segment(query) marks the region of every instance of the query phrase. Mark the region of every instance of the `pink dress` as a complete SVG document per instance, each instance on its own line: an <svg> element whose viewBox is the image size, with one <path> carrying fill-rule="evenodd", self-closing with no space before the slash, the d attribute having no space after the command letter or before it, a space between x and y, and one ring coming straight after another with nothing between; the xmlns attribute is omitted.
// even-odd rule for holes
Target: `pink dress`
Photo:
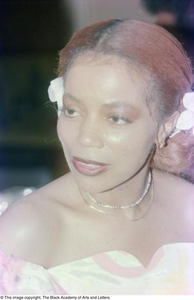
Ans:
<svg viewBox="0 0 194 300"><path fill-rule="evenodd" d="M194 295L194 243L177 243L175 244L168 244L158 249L147 268L143 267L141 263L131 254L121 251L112 251L99 254L79 260L57 266L47 269L40 265L35 264L13 256L9 256L0 251L0 295L64 295L140 295L172 295L176 294L183 295Z"/></svg>

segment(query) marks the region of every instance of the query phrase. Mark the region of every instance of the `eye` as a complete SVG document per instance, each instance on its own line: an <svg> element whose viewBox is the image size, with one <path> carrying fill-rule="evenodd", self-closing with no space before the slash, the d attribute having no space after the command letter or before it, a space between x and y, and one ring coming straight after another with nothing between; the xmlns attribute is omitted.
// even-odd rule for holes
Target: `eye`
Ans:
<svg viewBox="0 0 194 300"><path fill-rule="evenodd" d="M70 118L76 117L80 115L80 113L74 109L72 108L67 108L65 106L62 110L65 115L66 116Z"/></svg>
<svg viewBox="0 0 194 300"><path fill-rule="evenodd" d="M113 116L109 118L110 121L115 124L122 125L129 123L131 123L130 120L127 119L123 117L117 116Z"/></svg>

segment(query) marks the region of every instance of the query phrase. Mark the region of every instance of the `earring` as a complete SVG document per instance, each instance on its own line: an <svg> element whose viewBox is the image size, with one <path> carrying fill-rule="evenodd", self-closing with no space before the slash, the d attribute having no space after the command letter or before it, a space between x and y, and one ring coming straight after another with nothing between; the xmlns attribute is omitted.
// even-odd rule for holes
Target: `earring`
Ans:
<svg viewBox="0 0 194 300"><path fill-rule="evenodd" d="M165 141L161 141L158 145L159 148L161 149L165 147L166 145Z"/></svg>

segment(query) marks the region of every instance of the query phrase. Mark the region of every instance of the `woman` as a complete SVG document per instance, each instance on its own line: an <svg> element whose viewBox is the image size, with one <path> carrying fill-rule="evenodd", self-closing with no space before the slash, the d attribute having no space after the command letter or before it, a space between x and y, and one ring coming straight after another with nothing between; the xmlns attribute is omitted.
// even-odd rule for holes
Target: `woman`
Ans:
<svg viewBox="0 0 194 300"><path fill-rule="evenodd" d="M2 215L0 220L1 252L1 293L16 294L113 294L194 294L193 280L194 276L194 245L193 222L194 212L193 185L175 175L184 174L189 171L193 153L193 111L192 74L190 63L179 42L159 26L132 20L110 20L92 25L76 33L60 54L59 69L59 77L51 83L49 90L51 101L58 101L58 134L70 169L70 173L40 189L15 204Z"/></svg>

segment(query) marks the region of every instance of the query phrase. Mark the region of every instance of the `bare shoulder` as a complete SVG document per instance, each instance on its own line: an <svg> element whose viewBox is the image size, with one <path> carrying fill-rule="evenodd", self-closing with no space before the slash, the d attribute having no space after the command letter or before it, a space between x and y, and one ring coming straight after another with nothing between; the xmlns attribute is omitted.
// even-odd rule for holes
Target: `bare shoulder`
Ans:
<svg viewBox="0 0 194 300"><path fill-rule="evenodd" d="M163 219L165 219L167 224L169 219L169 226L171 226L175 229L177 233L180 232L181 239L187 241L194 242L194 184L191 183L177 176L165 172L155 171L155 180L157 192L159 200L159 208L163 213Z"/></svg>
<svg viewBox="0 0 194 300"><path fill-rule="evenodd" d="M171 195L172 200L174 199L178 201L182 199L182 200L194 202L194 184L193 184L178 176L165 172L159 171L155 171L156 183L158 187L160 187L161 192L165 194Z"/></svg>
<svg viewBox="0 0 194 300"><path fill-rule="evenodd" d="M12 254L18 257L34 262L42 264L47 261L48 261L55 245L58 244L59 233L61 229L61 221L58 212L60 211L62 204L60 201L63 190L68 183L68 175L67 178L61 178L51 183L18 201L0 216L0 250L8 254Z"/></svg>

